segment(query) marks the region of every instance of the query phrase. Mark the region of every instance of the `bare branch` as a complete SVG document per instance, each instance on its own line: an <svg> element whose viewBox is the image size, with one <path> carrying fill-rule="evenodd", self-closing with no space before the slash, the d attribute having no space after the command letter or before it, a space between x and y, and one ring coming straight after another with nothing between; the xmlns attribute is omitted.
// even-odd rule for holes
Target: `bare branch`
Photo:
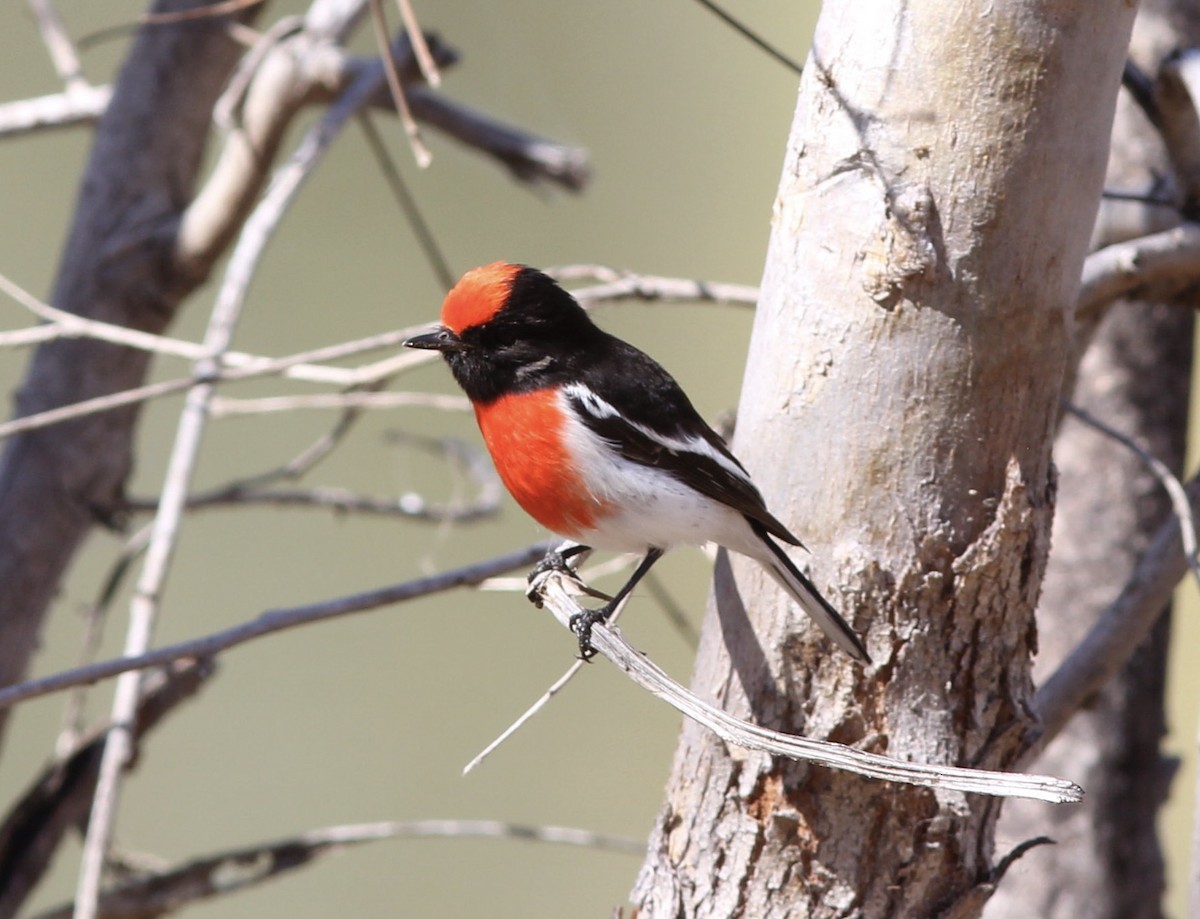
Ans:
<svg viewBox="0 0 1200 919"><path fill-rule="evenodd" d="M156 354L184 358L194 361L201 361L208 355L204 345L83 317L43 303L1 273L0 290L48 323L25 329L0 333L0 347L14 347L61 339L90 338ZM358 371L314 365L311 361L335 360L369 351L395 347L422 326L384 333L332 346L327 346L286 359L287 365L278 368L285 377L304 381L349 386L364 382L374 371ZM238 368L268 366L276 359L229 350L222 355L222 365Z"/></svg>
<svg viewBox="0 0 1200 919"><path fill-rule="evenodd" d="M253 399L247 398L215 397L212 403L212 417L220 417L261 414L301 410L390 409L397 408L420 407L453 412L465 412L470 410L470 404L466 397L433 393L409 392L369 392L357 391L310 395L265 397Z"/></svg>
<svg viewBox="0 0 1200 919"><path fill-rule="evenodd" d="M66 751L39 776L16 802L0 826L0 919L8 919L15 914L43 876L64 835L73 828L86 823L98 773L105 733L100 732ZM182 702L192 697L214 672L211 662L202 660L174 664L148 681L138 706L135 733L140 740Z"/></svg>
<svg viewBox="0 0 1200 919"><path fill-rule="evenodd" d="M413 9L410 0L397 0L403 23L412 43L417 61L423 77L428 84L435 88L440 87L441 79L437 63L428 45L423 31L420 26Z"/></svg>
<svg viewBox="0 0 1200 919"><path fill-rule="evenodd" d="M29 4L34 14L43 41L49 53L56 72L64 81L69 92L87 87L87 82L83 75L79 57L51 0L29 0Z"/></svg>
<svg viewBox="0 0 1200 919"><path fill-rule="evenodd" d="M270 31L250 56L259 63L250 76L236 82L234 90L222 100L223 119L235 121L208 182L184 214L177 239L176 254L182 268L203 276L226 247L255 200L285 132L297 112L308 103L337 97L345 98L352 84L364 97L355 103L355 109L381 89L387 76L383 62L353 57L334 44L324 31L294 30L290 20L284 28ZM403 39L390 49L395 58L399 80L419 79L409 42ZM342 10L334 23L323 26L336 30L346 19L357 18L361 3L322 4ZM445 66L458 59L454 50L436 42L432 48Z"/></svg>
<svg viewBox="0 0 1200 919"><path fill-rule="evenodd" d="M600 281L597 285L575 289L571 292L581 303L588 304L620 300L637 299L647 301L692 301L756 305L759 293L758 288L754 286L637 274L597 265L570 265L548 270L549 274L562 282L586 278Z"/></svg>
<svg viewBox="0 0 1200 919"><path fill-rule="evenodd" d="M424 217L415 197L409 189L368 113L362 112L359 117L359 122L369 147L386 182L443 289L447 291L454 285L455 277L431 227Z"/></svg>
<svg viewBox="0 0 1200 919"><path fill-rule="evenodd" d="M422 140L419 129L413 117L407 102L405 91L398 73L396 63L390 52L387 26L381 0L368 0L374 28L373 30L384 67L387 83L393 104L403 127L416 162L420 168L427 168L432 161L432 156Z"/></svg>
<svg viewBox="0 0 1200 919"><path fill-rule="evenodd" d="M374 91L378 80L369 74L354 81L343 96L307 134L290 161L280 169L265 197L248 220L231 259L205 335L206 360L197 367L218 367L221 354L229 348L248 286L267 242L292 199L341 128ZM187 492L198 457L216 383L202 380L190 389L179 422L144 563L131 603L125 650L127 657L143 654L150 645L185 508ZM123 774L134 749L132 722L139 694L140 674L127 671L118 681L112 707L112 725L106 742L87 832L76 894L75 919L94 919L105 861L109 849Z"/></svg>
<svg viewBox="0 0 1200 919"><path fill-rule="evenodd" d="M112 86L85 86L58 93L0 104L0 138L9 138L40 130L66 128L92 123L98 119L108 107L112 94Z"/></svg>
<svg viewBox="0 0 1200 919"><path fill-rule="evenodd" d="M92 684L125 672L162 666L177 660L212 657L225 650L269 634L464 586L476 585L494 576L528 566L542 558L549 547L547 543L538 543L487 560L400 584L313 604L267 611L249 622L198 638L162 647L137 656L115 658L13 685L0 689L0 709L5 709L26 700L55 693L76 686Z"/></svg>
<svg viewBox="0 0 1200 919"><path fill-rule="evenodd" d="M234 505L306 506L331 510L341 513L366 513L442 523L467 523L494 516L500 507L501 487L492 463L479 451L452 439L402 438L447 458L475 484L478 494L474 500L446 505L431 503L418 494L410 492L397 497L373 498L335 487L316 487L290 490L258 487L254 484L278 477L292 477L291 469L278 470L274 475L256 476L248 481L236 482L204 494L189 496L186 505L188 511ZM156 500L132 499L127 503L130 511L154 511L158 505Z"/></svg>
<svg viewBox="0 0 1200 919"><path fill-rule="evenodd" d="M1200 114L1197 110L1197 102L1200 98L1200 49L1180 49L1165 61L1160 68L1155 86L1155 99L1160 118L1156 123L1165 145L1182 198L1182 210L1186 218L1195 219L1200 201Z"/></svg>
<svg viewBox="0 0 1200 919"><path fill-rule="evenodd" d="M412 85L405 96L414 116L466 145L491 156L507 167L515 178L527 182L549 182L571 191L580 191L591 176L587 152L583 149L554 142L507 125L491 117L445 97L424 86Z"/></svg>
<svg viewBox="0 0 1200 919"><path fill-rule="evenodd" d="M1084 791L1072 782L1052 777L905 762L834 743L783 734L735 718L697 697L671 678L631 645L615 630L598 624L592 632L592 645L624 671L634 682L735 746L811 762L873 778L949 791L1009 797L1026 797L1053 803L1069 803L1081 800ZM533 586L546 608L568 629L571 617L583 611L567 591L568 579L554 571L541 575Z"/></svg>
<svg viewBox="0 0 1200 919"><path fill-rule="evenodd" d="M533 717L541 711L578 673L585 663L582 659L576 659L558 679L554 681L537 700L464 766L462 772L464 776L470 773L510 738Z"/></svg>
<svg viewBox="0 0 1200 919"><path fill-rule="evenodd" d="M491 838L569 845L639 855L645 846L639 841L567 827L512 824L487 820L424 820L345 825L307 832L294 837L201 858L172 869L125 883L102 895L98 912L99 919L147 919L179 910L188 904L250 887L287 872L305 866L319 856L354 845L396 838ZM72 912L70 904L37 915L34 919L68 919Z"/></svg>
<svg viewBox="0 0 1200 919"><path fill-rule="evenodd" d="M1175 518L1164 522L1139 561L1129 581L1114 602L1101 614L1084 639L1036 693L1035 704L1043 732L1037 743L1027 751L1022 761L1030 763L1098 689L1106 684L1124 665L1169 603L1173 590L1187 571L1179 523ZM1194 509L1200 499L1200 479L1194 477L1185 487L1189 505Z"/></svg>
<svg viewBox="0 0 1200 919"><path fill-rule="evenodd" d="M1196 524L1190 503L1184 486L1167 465L1132 439L1106 424L1081 407L1068 402L1063 402L1064 409L1086 424L1119 443L1135 454L1149 469L1168 495L1178 526L1186 560L1196 582L1200 587L1200 558L1198 552Z"/></svg>
<svg viewBox="0 0 1200 919"><path fill-rule="evenodd" d="M727 11L712 0L695 0L702 6L735 31L779 63L786 67L797 76L802 74L802 65L744 24Z"/></svg>
<svg viewBox="0 0 1200 919"><path fill-rule="evenodd" d="M1102 248L1086 257L1076 304L1076 315L1081 317L1102 308L1117 298L1131 295L1150 285L1162 283L1178 289L1195 283L1200 276L1200 224L1186 223L1168 230Z"/></svg>
<svg viewBox="0 0 1200 919"><path fill-rule="evenodd" d="M257 505L283 507L308 507L333 511L341 514L354 513L397 517L439 523L469 523L495 516L499 503L484 497L471 503L443 505L430 503L417 493L408 493L395 498L376 498L355 493L345 488L316 486L308 489L274 489L232 488L220 494L200 496L188 500L187 510L196 510L220 507ZM144 499L130 500L130 509L136 511L152 511L157 503Z"/></svg>
<svg viewBox="0 0 1200 919"><path fill-rule="evenodd" d="M45 427L65 421L180 392L197 384L197 377L188 377L142 386L48 410L15 418L8 422L0 423L0 439L16 433ZM413 335L415 329L424 329L425 325L381 334L363 340L319 348L282 358L257 358L249 356L244 366L212 370L204 379L210 382L244 380L273 375L320 360L331 360L358 352L397 345ZM401 354L362 368L347 370L336 368L308 368L306 379L321 373L328 381L348 386L362 385L436 359L437 355L428 352Z"/></svg>
<svg viewBox="0 0 1200 919"><path fill-rule="evenodd" d="M544 693L513 722L464 766L462 775L467 775L478 766L509 739L546 706L580 672L586 661L577 658L558 679L553 682ZM608 620L610 624L615 625L627 604L623 602L613 613Z"/></svg>

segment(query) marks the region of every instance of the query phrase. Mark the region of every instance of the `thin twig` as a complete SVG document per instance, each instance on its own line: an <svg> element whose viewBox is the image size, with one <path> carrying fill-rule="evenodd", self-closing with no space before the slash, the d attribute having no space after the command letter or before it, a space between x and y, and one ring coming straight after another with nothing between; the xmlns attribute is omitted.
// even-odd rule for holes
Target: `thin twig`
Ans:
<svg viewBox="0 0 1200 919"><path fill-rule="evenodd" d="M537 714L576 676L587 661L580 658L574 661L563 674L548 687L546 691L511 724L464 766L462 774L466 775L472 771L509 739L533 717ZM615 625L627 603L622 603L613 613L608 622Z"/></svg>
<svg viewBox="0 0 1200 919"><path fill-rule="evenodd" d="M358 341L319 348L282 358L257 358L240 367L221 368L215 367L205 368L203 379L207 382L228 382L253 379L284 373L291 367L308 365L315 360L336 359L366 350L373 350L400 344L416 332L428 328L426 324L382 334ZM0 439L16 433L48 426L79 417L181 392L197 384L196 376L159 382L21 417L0 424ZM438 357L434 352L408 352L357 369L324 368L339 384L349 386L363 385L433 361Z"/></svg>
<svg viewBox="0 0 1200 919"><path fill-rule="evenodd" d="M212 404L212 417L227 417L304 410L386 409L418 407L450 412L465 412L470 410L470 402L464 397L444 394L411 392L379 392L351 391L342 393L252 398L215 397Z"/></svg>
<svg viewBox="0 0 1200 919"><path fill-rule="evenodd" d="M294 464L188 498L186 507L188 511L233 505L259 505L316 507L343 513L366 513L442 523L464 523L492 517L497 513L501 500L501 487L493 466L480 452L454 440L406 437L403 442L415 443L449 458L475 485L478 491L474 500L446 505L435 504L412 492L395 497L375 498L358 494L344 488L319 486L306 489L263 488L262 483L297 476ZM128 510L136 512L153 511L159 506L157 501L145 499L129 499L126 504ZM304 472L312 466L306 462Z"/></svg>
<svg viewBox="0 0 1200 919"><path fill-rule="evenodd" d="M548 269L547 273L560 281L595 280L599 284L573 289L572 294L582 303L588 304L618 300L635 299L647 301L688 301L756 305L760 290L755 286L638 274L593 264L575 264Z"/></svg>
<svg viewBox="0 0 1200 919"><path fill-rule="evenodd" d="M1075 783L1052 777L905 762L834 743L779 733L735 718L699 698L672 679L628 643L617 631L598 624L592 632L592 645L621 668L636 683L735 746L816 763L873 778L959 792L1011 797L1026 797L1058 804L1081 801L1084 791ZM566 627L581 608L568 593L568 580L560 573L552 571L540 576L534 586L547 609Z"/></svg>
<svg viewBox="0 0 1200 919"><path fill-rule="evenodd" d="M268 879L309 864L318 856L354 845L399 838L503 839L576 846L639 856L645 848L641 841L567 827L526 825L487 820L424 820L385 822L339 826L306 832L292 837L204 857L170 869L124 883L102 896L99 918L166 915L191 903L255 886ZM66 919L71 914L69 905L38 914L34 919Z"/></svg>
<svg viewBox="0 0 1200 919"><path fill-rule="evenodd" d="M657 574L652 569L643 580L647 591L657 603L676 632L693 651L697 649L699 642L699 633L688 617L685 611L672 595Z"/></svg>
<svg viewBox="0 0 1200 919"><path fill-rule="evenodd" d="M542 695L514 721L464 766L462 772L464 776L471 772L508 740L533 717L537 714L573 679L586 662L577 658L560 677L552 683Z"/></svg>
<svg viewBox="0 0 1200 919"><path fill-rule="evenodd" d="M280 467L231 483L229 487L251 488L265 486L281 480L297 480L314 468L334 451L337 446L348 434L362 415L363 409L352 404L344 408L335 424L292 458ZM213 406L215 415L219 399L213 399ZM362 394L377 394L372 392Z"/></svg>
<svg viewBox="0 0 1200 919"><path fill-rule="evenodd" d="M320 362L336 360L371 350L394 347L427 326L421 325L316 349L281 358L265 358L234 352L224 354L222 362L233 366L212 368L212 380L233 381L282 374L309 381L325 382L346 387L366 385L438 359L434 352L399 353L375 363L352 369L319 366ZM559 277L618 277L600 285L574 290L573 294L586 304L633 298L648 300L684 300L754 304L758 289L748 286L629 274L594 266L570 266L558 270ZM98 412L105 411L183 391L196 383L193 377L160 382L18 418L0 424L0 438ZM129 331L82 319L70 329L127 345L183 356L199 357L199 345L142 333L126 336ZM33 306L17 294L24 293L0 276L0 287L33 310ZM43 311L54 308L38 304ZM1195 243L1200 247L1200 229Z"/></svg>
<svg viewBox="0 0 1200 919"><path fill-rule="evenodd" d="M441 82L440 72L409 0L397 0L398 7L406 30L410 39L418 65L425 80L434 88L439 87Z"/></svg>
<svg viewBox="0 0 1200 919"><path fill-rule="evenodd" d="M430 225L422 213L416 199L409 189L368 113L364 111L359 116L359 123L371 151L386 182L443 289L448 291L453 285L456 276L451 270L447 259Z"/></svg>
<svg viewBox="0 0 1200 919"><path fill-rule="evenodd" d="M466 145L503 163L518 180L531 183L550 182L569 191L581 191L591 176L587 150L545 139L509 125L420 84L408 86L407 101L416 118Z"/></svg>
<svg viewBox="0 0 1200 919"><path fill-rule="evenodd" d="M303 606L270 610L243 624L193 639L162 647L134 657L120 657L57 673L0 689L0 709L77 686L91 684L128 672L145 670L178 660L213 657L225 650L273 633L465 586L477 585L494 576L531 565L543 557L549 547L549 543L538 543L486 560L437 574L370 591Z"/></svg>
<svg viewBox="0 0 1200 919"><path fill-rule="evenodd" d="M695 0L702 6L712 13L761 50L796 74L801 75L803 71L802 65L797 62L756 33L721 7L711 0Z"/></svg>
<svg viewBox="0 0 1200 919"><path fill-rule="evenodd" d="M1082 640L1037 691L1033 705L1041 727L1039 738L1022 757L1022 762L1032 762L1078 711L1119 672L1141 644L1170 601L1175 588L1188 571L1179 522L1174 516L1159 527L1118 596L1098 617ZM1193 477L1184 487L1189 506L1194 509L1200 498L1200 477Z"/></svg>
<svg viewBox="0 0 1200 919"><path fill-rule="evenodd" d="M87 822L102 753L104 734L103 728L62 752L13 803L0 828L0 916L14 916L45 874L64 836ZM135 720L135 734L140 739L161 722L180 704L196 694L215 671L209 660L173 664L147 677Z"/></svg>
<svg viewBox="0 0 1200 919"><path fill-rule="evenodd" d="M0 424L0 439L25 431L37 429L92 414L111 410L145 401L182 392L194 384L191 378L164 381L133 388L116 393L85 400L70 405L16 418Z"/></svg>
<svg viewBox="0 0 1200 919"><path fill-rule="evenodd" d="M411 112L392 52L388 36L388 30L381 0L368 0L378 49L383 62L387 82L397 114L405 131L417 165L422 168L428 167L432 161L432 156L421 137L419 128Z"/></svg>
<svg viewBox="0 0 1200 919"><path fill-rule="evenodd" d="M61 19L51 0L27 0L34 15L43 41L49 53L54 67L60 78L64 80L68 93L87 88L88 84L83 75L80 59Z"/></svg>
<svg viewBox="0 0 1200 919"><path fill-rule="evenodd" d="M264 198L247 221L232 255L208 325L204 343L210 368L217 369L221 354L228 350L250 283L265 248L289 203L346 121L365 103L378 84L371 74L356 80L301 142L291 160L278 171ZM197 461L216 383L203 380L190 389L180 419L145 560L131 604L125 651L127 658L142 655L151 644L160 599L172 561L185 508L188 487ZM122 777L133 750L133 718L140 689L140 673L128 672L118 680L111 715L112 726L105 745L91 818L88 825L76 895L75 919L95 919L103 870L113 831Z"/></svg>
<svg viewBox="0 0 1200 919"><path fill-rule="evenodd" d="M83 317L45 304L0 272L0 290L49 324L0 334L0 346L18 346L63 338L90 338L156 354L200 361L206 357L204 346L199 343L154 334ZM342 359L371 351L396 347L423 326L414 326L308 351L280 359L230 350L221 356L224 368L252 369L254 376L277 372L291 379L350 387L365 382L370 368L351 369L323 366L316 362ZM248 378L222 369L226 379L243 379Z"/></svg>
<svg viewBox="0 0 1200 919"><path fill-rule="evenodd" d="M1138 444L1131 438L1108 425L1081 407L1065 400L1061 403L1065 411L1130 450L1144 463L1167 493L1179 528L1186 561L1198 586L1200 586L1200 561L1195 520L1185 487L1169 467L1150 452Z"/></svg>

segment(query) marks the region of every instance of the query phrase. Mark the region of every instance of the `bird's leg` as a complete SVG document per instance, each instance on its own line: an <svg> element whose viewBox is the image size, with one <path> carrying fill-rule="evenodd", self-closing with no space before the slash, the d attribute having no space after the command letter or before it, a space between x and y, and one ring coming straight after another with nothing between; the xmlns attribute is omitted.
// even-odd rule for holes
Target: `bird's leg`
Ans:
<svg viewBox="0 0 1200 919"><path fill-rule="evenodd" d="M588 662L597 652L591 644L591 632L595 624L605 622L621 604L639 582L662 556L665 550L655 547L650 547L645 556L630 578L604 606L596 609L587 609L570 617L569 626L577 635L579 642L580 658Z"/></svg>
<svg viewBox="0 0 1200 919"><path fill-rule="evenodd" d="M591 550L589 546L577 544L563 543L550 549L528 574L527 579L528 586L527 596L539 609L542 604L537 589L537 581L541 576L551 572L564 574L576 582L584 593L602 600L611 601L611 597L607 594L590 587L582 582L575 570L568 564L568 560Z"/></svg>

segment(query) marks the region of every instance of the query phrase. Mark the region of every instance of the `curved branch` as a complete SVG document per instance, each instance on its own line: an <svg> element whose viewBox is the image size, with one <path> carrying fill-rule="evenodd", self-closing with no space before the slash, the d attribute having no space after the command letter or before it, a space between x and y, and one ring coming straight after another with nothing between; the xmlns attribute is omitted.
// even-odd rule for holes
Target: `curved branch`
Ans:
<svg viewBox="0 0 1200 919"><path fill-rule="evenodd" d="M1053 777L906 762L839 744L784 734L742 721L707 703L668 676L646 656L632 647L615 629L597 624L592 633L592 646L622 669L634 682L735 746L852 772L862 776L949 791L1009 797L1025 797L1055 803L1069 803L1081 800L1084 792L1077 784ZM536 578L532 590L546 608L569 630L571 618L583 611L567 591L568 578L553 570Z"/></svg>
<svg viewBox="0 0 1200 919"><path fill-rule="evenodd" d="M102 895L98 907L98 917L156 916L172 913L189 904L256 885L284 873L309 864L319 856L354 845L397 838L464 838L506 839L575 846L637 855L645 848L642 842L568 827L525 825L488 820L420 820L416 821L394 821L330 827L303 833L293 837L202 857L163 872L129 881ZM71 904L38 914L34 919L71 919Z"/></svg>
<svg viewBox="0 0 1200 919"><path fill-rule="evenodd" d="M1147 286L1162 283L1179 288L1195 283L1200 275L1200 224L1186 223L1161 232L1104 247L1089 255L1085 261L1076 303L1076 316L1082 317L1102 308L1118 298L1128 296Z"/></svg>
<svg viewBox="0 0 1200 919"><path fill-rule="evenodd" d="M1082 641L1037 692L1033 703L1041 724L1042 734L1034 746L1023 755L1022 762L1031 762L1101 687L1111 680L1138 648L1169 602L1173 591L1188 570L1179 520L1173 515L1161 527L1139 561L1129 581L1116 599L1100 616ZM1200 501L1200 478L1193 478L1184 486L1188 501L1194 513Z"/></svg>
<svg viewBox="0 0 1200 919"><path fill-rule="evenodd" d="M495 576L530 565L542 558L550 545L540 542L487 560L412 581L318 603L267 611L249 622L198 638L162 647L134 657L122 657L94 663L0 689L0 711L30 699L58 692L75 686L88 685L131 671L159 667L177 660L212 657L225 650L272 633L412 599L462 586L476 585Z"/></svg>

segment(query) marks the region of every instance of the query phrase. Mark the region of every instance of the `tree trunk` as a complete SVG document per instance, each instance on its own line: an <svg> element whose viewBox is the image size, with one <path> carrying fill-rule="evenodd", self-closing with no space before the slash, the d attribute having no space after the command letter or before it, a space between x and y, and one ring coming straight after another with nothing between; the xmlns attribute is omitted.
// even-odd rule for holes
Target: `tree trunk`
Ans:
<svg viewBox="0 0 1200 919"><path fill-rule="evenodd" d="M862 671L829 649L753 567L721 558L694 678L695 689L738 715L772 727L867 747L903 758L997 768L1011 763L1027 740L1034 610L1048 548L1053 486L1050 449L1071 342L1071 306L1101 187L1114 102L1132 17L1129 6L1030 1L992 6L981 15L949 16L943 3L827 4L818 25L788 146L739 417L737 448L773 505L815 551L814 576L868 636L875 665ZM685 724L662 812L633 899L650 916L976 916L990 892L995 801L890 785L726 748L699 729Z"/></svg>
<svg viewBox="0 0 1200 919"><path fill-rule="evenodd" d="M1082 806L1066 809L1045 808L1024 800L1007 805L997 832L1006 845L1046 833L1059 843L1024 857L987 907L988 919L1039 917L1052 919L1153 919L1163 915L1164 864L1156 830L1158 811L1166 798L1173 769L1159 749L1165 729L1164 697L1169 621L1165 616L1134 658L1086 711L1081 712L1036 763L1040 772L1074 771L1089 792ZM1051 557L1038 618L1044 638L1035 675L1049 675L1126 583L1141 552L1171 511L1167 497L1143 461L1132 452L1079 421L1067 419L1054 448L1060 483ZM1117 306L1097 332L1082 362L1071 399L1082 408L1141 444L1178 473L1183 468L1192 359L1193 318L1187 303L1159 304L1125 301ZM1159 135L1138 107L1125 96L1118 107L1108 185L1126 191L1154 192L1171 167ZM1142 5L1131 45L1131 57L1151 76L1171 51L1200 40L1200 17L1192 4L1171 0L1152 0ZM1103 211L1095 235L1100 246L1141 234L1152 220L1177 220L1172 210L1114 202Z"/></svg>
<svg viewBox="0 0 1200 919"><path fill-rule="evenodd" d="M182 299L204 279L179 273L174 257L175 236L183 210L190 201L210 128L213 106L243 49L227 35L227 17L143 28L131 50L101 122L81 185L72 227L52 295L52 305L83 316L155 333L167 326ZM118 523L138 410L131 406L16 435L7 444L0 465L0 665L0 687L21 680L36 648L44 617L77 548L93 525ZM62 340L39 347L19 392L17 414L26 415L135 387L145 380L148 353L91 340ZM166 11L205 5L192 0L159 3L155 8ZM1 734L8 711L0 711Z"/></svg>

